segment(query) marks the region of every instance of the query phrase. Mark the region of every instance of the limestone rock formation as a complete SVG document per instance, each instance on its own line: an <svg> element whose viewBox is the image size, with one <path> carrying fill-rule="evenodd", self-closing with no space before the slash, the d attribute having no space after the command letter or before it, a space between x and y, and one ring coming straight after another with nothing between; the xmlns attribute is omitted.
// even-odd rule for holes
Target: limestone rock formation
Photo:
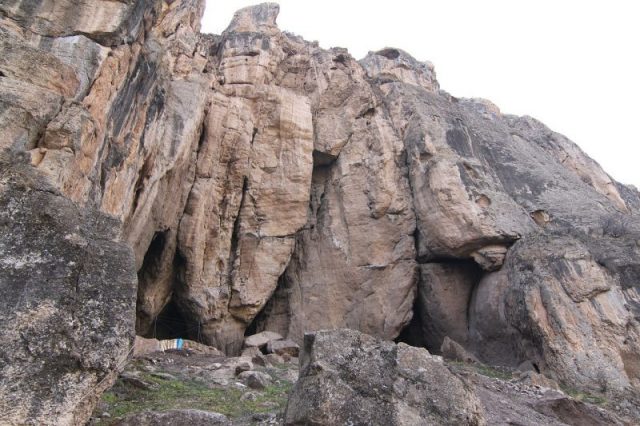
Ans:
<svg viewBox="0 0 640 426"><path fill-rule="evenodd" d="M357 61L343 48L323 49L277 27L278 4L267 3L239 10L221 35L199 34L204 0L42 1L11 0L0 3L0 151L9 158L28 158L35 181L45 180L57 202L72 202L80 218L107 215L117 222L112 235L130 244L137 276L136 333L150 338L189 338L237 355L246 335L268 330L300 344L306 331L348 327L390 340L411 329L430 350L438 353L446 336L482 362L515 366L527 361L547 376L574 387L613 394L640 390L640 298L637 290L640 274L640 193L613 180L572 142L531 118L506 115L487 100L456 98L441 90L432 64L420 62L400 49L386 48ZM129 338L120 329L101 351L107 359L117 359ZM6 186L3 208L11 197L33 199L28 181L22 187ZM100 323L113 318L98 307L90 311ZM34 251L56 242L32 238ZM57 407L63 417L76 409L64 402ZM110 262L126 262L115 248ZM0 261L12 263L8 251Z"/></svg>
<svg viewBox="0 0 640 426"><path fill-rule="evenodd" d="M424 349L411 347L402 343L397 345L351 330L335 330L306 334L301 362L300 376L289 399L285 416L285 425L298 425L367 424L372 425L406 425L425 424L478 425L485 424L480 403L470 389L447 369L441 358L432 356Z"/></svg>

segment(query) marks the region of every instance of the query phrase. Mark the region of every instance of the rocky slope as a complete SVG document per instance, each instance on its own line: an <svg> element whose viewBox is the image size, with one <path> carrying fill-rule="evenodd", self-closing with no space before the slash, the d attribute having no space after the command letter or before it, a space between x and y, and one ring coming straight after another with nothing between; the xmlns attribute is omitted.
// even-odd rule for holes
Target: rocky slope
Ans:
<svg viewBox="0 0 640 426"><path fill-rule="evenodd" d="M387 48L356 62L344 48L327 50L277 28L278 5L265 4L238 11L222 35L199 34L202 0L40 1L13 0L0 3L0 149L3 153L2 204L8 213L0 248L0 285L7 300L1 332L9 344L2 348L0 410L12 423L81 423L88 414L85 395L110 384L117 361L94 367L91 355L59 342L62 332L16 333L16 323L30 323L15 306L26 282L35 279L40 289L29 294L24 315L36 315L34 306L51 306L46 317L96 336L93 344L105 359L125 357L135 316L135 331L143 336L190 337L237 355L245 334L269 329L301 343L305 331L347 327L389 340L399 339L438 353L447 337L485 363L515 367L525 362L564 385L613 396L637 393L640 386L640 299L636 290L640 271L640 193L616 182L573 143L531 118L504 115L488 101L456 98L439 89L432 64L419 62L399 49ZM111 311L78 298L84 312L80 318L69 317L64 291L55 299L35 273L52 269L33 254L61 251L60 262L76 241L65 239L72 224L97 223L75 233L88 242L80 252L92 299L119 306ZM29 408L13 410L10 384L22 381L20 374L47 357L55 361L41 368L54 370L63 364L70 374L89 378L76 388L67 377L52 378L51 387L62 391L64 402L25 386ZM136 313L126 291L135 291L131 271L138 271ZM24 173L3 172L17 164L25 167ZM47 355L28 348L50 344ZM102 221L114 221L106 237ZM50 226L36 217L48 214Z"/></svg>
<svg viewBox="0 0 640 426"><path fill-rule="evenodd" d="M131 425L159 426L170 424L178 426L222 425L334 425L351 424L384 425L449 424L490 425L620 425L637 423L640 413L629 400L614 401L594 395L558 388L557 384L537 373L506 368L496 369L479 364L451 361L428 353L425 349L389 342L350 330L333 330L307 334L298 361L298 351L262 354L255 346L247 347L240 357L227 357L210 350L203 352L201 348L145 352L135 356L120 375L115 386L105 393L89 423L96 426ZM268 342L259 334L246 338L247 343L255 343L256 338ZM261 350L269 352L268 343Z"/></svg>

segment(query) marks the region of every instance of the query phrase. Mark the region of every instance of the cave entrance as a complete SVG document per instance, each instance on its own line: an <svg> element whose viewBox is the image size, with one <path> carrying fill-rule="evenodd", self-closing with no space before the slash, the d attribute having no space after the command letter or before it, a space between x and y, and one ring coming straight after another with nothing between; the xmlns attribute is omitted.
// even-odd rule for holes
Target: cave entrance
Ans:
<svg viewBox="0 0 640 426"><path fill-rule="evenodd" d="M470 314L473 297L478 285L486 273L471 259L446 258L432 259L428 262L419 264L419 277L417 297L414 303L412 320L401 332L396 341L425 348L434 354L441 354L441 348L446 336L466 348L470 342Z"/></svg>
<svg viewBox="0 0 640 426"><path fill-rule="evenodd" d="M154 281L157 277L162 267L163 254L167 243L168 235L169 231L165 230L166 231L160 231L155 233L148 247L144 257L142 266L137 274L138 276L139 286L144 287L148 281Z"/></svg>
<svg viewBox="0 0 640 426"><path fill-rule="evenodd" d="M160 340L181 338L199 341L200 328L199 324L191 322L183 314L175 301L171 299L161 312L157 316L154 320L148 337L152 337Z"/></svg>
<svg viewBox="0 0 640 426"><path fill-rule="evenodd" d="M427 346L424 334L420 309L419 298L416 296L412 310L412 317L409 323L403 328L398 336L394 341L396 344L401 342L411 346L424 348Z"/></svg>
<svg viewBox="0 0 640 426"><path fill-rule="evenodd" d="M270 298L259 313L255 316L253 320L245 330L245 336L249 336L264 331L272 331L286 337L289 329L290 316L289 295L290 294L288 282L284 273L279 277L277 286Z"/></svg>
<svg viewBox="0 0 640 426"><path fill-rule="evenodd" d="M188 314L179 306L175 292L180 284L180 275L186 265L179 251L175 249L175 233L170 230L162 230L155 233L146 251L142 265L138 272L138 278L136 334L148 338L155 338L161 340L182 338L200 341L201 328L199 323L192 320ZM166 302L164 306L158 304Z"/></svg>

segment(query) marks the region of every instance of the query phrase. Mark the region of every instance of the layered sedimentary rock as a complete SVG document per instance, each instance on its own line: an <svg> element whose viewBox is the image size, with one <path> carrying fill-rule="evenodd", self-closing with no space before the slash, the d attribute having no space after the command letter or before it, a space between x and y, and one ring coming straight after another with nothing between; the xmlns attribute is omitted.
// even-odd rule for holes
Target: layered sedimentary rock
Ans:
<svg viewBox="0 0 640 426"><path fill-rule="evenodd" d="M247 331L271 330L300 343L305 331L347 327L395 340L409 324L428 348L436 352L447 337L486 363L515 365L527 360L549 376L575 387L622 393L640 387L637 284L640 273L640 196L636 190L615 182L573 143L531 118L505 115L489 101L455 98L440 89L432 64L420 62L398 49L386 48L357 61L343 48L325 49L277 28L278 5L266 4L240 10L222 35L199 34L202 0L34 2L13 1L0 4L0 149L11 158L28 157L33 173L82 211L108 215L119 222L117 234L132 247L137 278L136 332L152 338L188 337L236 354ZM119 355L119 348L104 351L110 357Z"/></svg>

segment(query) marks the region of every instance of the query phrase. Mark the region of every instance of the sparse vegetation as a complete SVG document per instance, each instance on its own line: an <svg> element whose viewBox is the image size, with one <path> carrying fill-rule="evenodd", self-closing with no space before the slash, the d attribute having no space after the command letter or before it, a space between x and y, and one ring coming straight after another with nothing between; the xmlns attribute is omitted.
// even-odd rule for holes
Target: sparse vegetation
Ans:
<svg viewBox="0 0 640 426"><path fill-rule="evenodd" d="M608 403L608 400L604 397L599 395L595 395L577 390L566 386L560 386L563 392L575 399L579 401L593 404L598 405L604 405Z"/></svg>
<svg viewBox="0 0 640 426"><path fill-rule="evenodd" d="M487 377L500 379L503 380L510 380L513 376L511 372L505 369L501 369L497 367L493 367L482 364L478 364L480 365L475 365L477 372Z"/></svg>
<svg viewBox="0 0 640 426"><path fill-rule="evenodd" d="M621 214L613 215L607 217L602 220L602 231L604 236L609 236L615 238L619 238L629 233L630 231L630 222L629 218L625 215Z"/></svg>
<svg viewBox="0 0 640 426"><path fill-rule="evenodd" d="M513 378L513 373L509 369L505 368L490 366L483 364L478 364L465 362L461 361L447 360L448 364L467 371L474 371L486 377L499 379L504 380L509 380Z"/></svg>
<svg viewBox="0 0 640 426"><path fill-rule="evenodd" d="M106 425L113 423L115 418L119 418L135 412L150 410L158 411L163 410L185 408L206 410L224 414L231 418L246 416L251 414L278 411L284 410L292 383L280 379L262 390L243 389L231 387L210 387L200 382L192 380L169 380L157 377L147 373L143 373L140 378L151 385L149 389L143 390L132 387L119 380L113 389L105 393L102 398L102 409L110 414L111 418L103 418L99 424ZM254 392L255 398L241 398L248 391Z"/></svg>

